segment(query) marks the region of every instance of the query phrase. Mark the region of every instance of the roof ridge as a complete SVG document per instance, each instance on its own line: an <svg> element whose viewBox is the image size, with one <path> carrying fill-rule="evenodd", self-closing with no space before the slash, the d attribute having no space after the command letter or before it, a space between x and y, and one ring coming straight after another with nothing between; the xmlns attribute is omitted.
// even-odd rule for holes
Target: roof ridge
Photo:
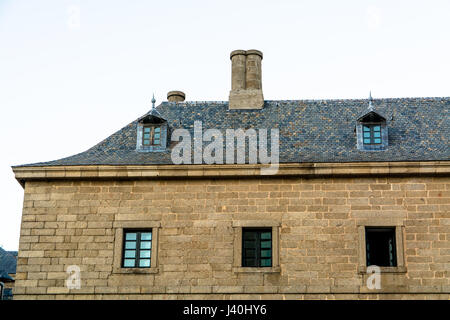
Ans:
<svg viewBox="0 0 450 320"><path fill-rule="evenodd" d="M361 101L368 101L370 98L332 98L328 99L291 99L275 100L265 99L264 102L317 102L328 101L332 102L347 101L354 101L352 102ZM372 101L387 101L410 100L430 100L434 101L441 100L450 100L450 96L438 96L434 97L389 97L373 98L372 96ZM174 102L164 101L158 106L167 105L172 105L195 104L228 104L228 100L192 100L190 101Z"/></svg>

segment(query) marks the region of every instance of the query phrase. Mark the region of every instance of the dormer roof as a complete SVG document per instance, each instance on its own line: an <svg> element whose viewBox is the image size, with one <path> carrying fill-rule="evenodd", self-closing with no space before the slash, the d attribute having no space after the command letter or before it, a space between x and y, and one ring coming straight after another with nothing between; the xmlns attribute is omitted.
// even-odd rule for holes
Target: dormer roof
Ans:
<svg viewBox="0 0 450 320"><path fill-rule="evenodd" d="M368 111L368 112L364 114L357 119L358 122L379 122L386 121L386 118L378 113L374 111Z"/></svg>
<svg viewBox="0 0 450 320"><path fill-rule="evenodd" d="M162 123L167 121L161 115L155 108L152 108L148 113L137 119L137 122L146 124L147 123Z"/></svg>
<svg viewBox="0 0 450 320"><path fill-rule="evenodd" d="M376 112L374 104L373 99L370 92L368 102L368 107L366 111L361 115L358 117L357 121L360 122L379 122L386 121L386 118L382 115Z"/></svg>

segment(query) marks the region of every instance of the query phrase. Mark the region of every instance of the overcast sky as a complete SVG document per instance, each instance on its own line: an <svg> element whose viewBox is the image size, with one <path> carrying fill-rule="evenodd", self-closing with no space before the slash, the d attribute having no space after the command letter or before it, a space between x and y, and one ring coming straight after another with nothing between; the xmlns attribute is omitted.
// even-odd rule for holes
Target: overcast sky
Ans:
<svg viewBox="0 0 450 320"><path fill-rule="evenodd" d="M0 94L1 126L0 189L2 209L0 213L0 243L6 250L17 250L18 246L23 196L23 190L14 177L10 166L57 159L86 150L148 111L153 92L159 104L170 90L183 90L187 100L228 100L231 77L230 52L235 49L258 49L264 53L262 76L265 100L367 98L370 89L374 98L450 96L450 1L342 1L246 1L242 0L206 1L178 1L42 0L38 1L0 0Z"/></svg>

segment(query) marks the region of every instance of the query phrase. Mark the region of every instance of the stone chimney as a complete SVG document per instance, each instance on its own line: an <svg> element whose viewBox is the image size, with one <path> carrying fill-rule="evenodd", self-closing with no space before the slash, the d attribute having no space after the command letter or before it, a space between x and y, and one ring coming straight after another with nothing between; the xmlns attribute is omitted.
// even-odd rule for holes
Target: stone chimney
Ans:
<svg viewBox="0 0 450 320"><path fill-rule="evenodd" d="M262 89L261 63L263 56L262 52L257 50L235 50L231 52L230 57L232 65L232 83L229 98L229 109L262 109L264 104Z"/></svg>
<svg viewBox="0 0 450 320"><path fill-rule="evenodd" d="M181 102L185 100L185 94L181 91L171 91L167 93L167 100L170 102Z"/></svg>

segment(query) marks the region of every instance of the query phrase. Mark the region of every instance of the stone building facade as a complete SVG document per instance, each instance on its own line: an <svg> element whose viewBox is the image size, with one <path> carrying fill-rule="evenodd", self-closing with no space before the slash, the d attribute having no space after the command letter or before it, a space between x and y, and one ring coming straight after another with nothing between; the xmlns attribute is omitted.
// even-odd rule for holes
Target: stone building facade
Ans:
<svg viewBox="0 0 450 320"><path fill-rule="evenodd" d="M261 70L262 53L255 50L232 52L232 88L229 102L184 102L184 93L177 93L175 101L164 102L84 153L54 161L12 167L16 178L24 188L24 201L14 299L242 299L450 299L450 154L448 146L450 98L415 98L403 99L262 101ZM246 163L208 163L193 157L181 164L173 164L172 152L181 142L173 139L176 129L185 129L195 136L195 121L202 121L203 129L212 128L224 133L227 129L275 128L279 130L279 163L275 172L261 175L261 169L267 165L260 162L251 163L247 148ZM375 274L367 268L375 262L382 263ZM79 279L78 288L70 287L67 280ZM78 275L66 272L74 266L80 269ZM203 150L208 143L203 136ZM191 146L195 154L195 139Z"/></svg>

